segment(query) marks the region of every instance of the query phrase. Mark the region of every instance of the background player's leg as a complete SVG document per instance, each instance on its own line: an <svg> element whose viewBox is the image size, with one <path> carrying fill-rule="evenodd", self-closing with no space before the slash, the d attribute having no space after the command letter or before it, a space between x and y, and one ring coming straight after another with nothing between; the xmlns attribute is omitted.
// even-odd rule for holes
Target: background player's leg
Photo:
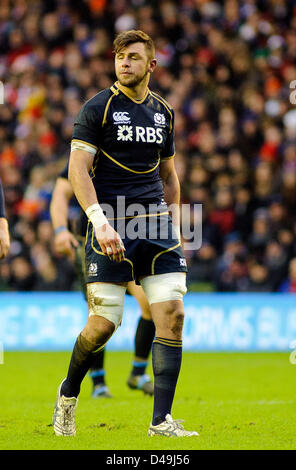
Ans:
<svg viewBox="0 0 296 470"><path fill-rule="evenodd" d="M139 304L141 309L141 316L138 323L134 342L135 346L134 355L132 363L132 370L127 383L131 389L139 389L150 395L153 395L153 385L149 376L145 373L148 362L148 358L151 350L152 344L155 334L155 327L152 318L149 304L145 294L141 286L136 285L134 281L133 282L128 283L128 292L135 297Z"/></svg>
<svg viewBox="0 0 296 470"><path fill-rule="evenodd" d="M90 367L89 374L92 380L93 387L92 396L94 398L105 397L109 398L112 397L108 388L106 384L106 372L104 366L105 348L93 354L93 360Z"/></svg>

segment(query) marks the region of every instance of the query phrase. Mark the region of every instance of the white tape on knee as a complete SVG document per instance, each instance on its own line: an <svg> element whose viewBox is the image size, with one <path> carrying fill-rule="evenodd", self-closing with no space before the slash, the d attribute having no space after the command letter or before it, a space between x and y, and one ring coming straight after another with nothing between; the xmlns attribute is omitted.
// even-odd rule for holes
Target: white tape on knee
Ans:
<svg viewBox="0 0 296 470"><path fill-rule="evenodd" d="M89 310L89 316L96 315L101 316L114 323L116 329L120 324L122 319L124 306L124 302L126 287L114 284L106 283L89 283L87 286L87 295Z"/></svg>
<svg viewBox="0 0 296 470"><path fill-rule="evenodd" d="M150 276L146 277L140 281L147 298L150 305L155 303L173 300L182 300L187 291L186 282L186 274L182 272L176 272L172 273L168 273Z"/></svg>

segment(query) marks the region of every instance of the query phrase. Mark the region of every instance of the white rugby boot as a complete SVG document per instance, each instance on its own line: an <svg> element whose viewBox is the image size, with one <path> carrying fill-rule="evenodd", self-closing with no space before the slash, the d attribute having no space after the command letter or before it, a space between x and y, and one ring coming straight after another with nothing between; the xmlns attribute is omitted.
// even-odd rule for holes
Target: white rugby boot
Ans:
<svg viewBox="0 0 296 470"><path fill-rule="evenodd" d="M78 398L74 397L69 398L62 395L62 397L60 393L63 381L58 389L53 418L53 423L54 431L57 436L76 436L75 413L78 401Z"/></svg>
<svg viewBox="0 0 296 470"><path fill-rule="evenodd" d="M153 426L151 423L148 432L148 436L153 436L162 435L168 437L183 437L200 436L196 431L186 431L181 423L184 421L182 420L174 420L170 414L167 414L164 421L158 425Z"/></svg>

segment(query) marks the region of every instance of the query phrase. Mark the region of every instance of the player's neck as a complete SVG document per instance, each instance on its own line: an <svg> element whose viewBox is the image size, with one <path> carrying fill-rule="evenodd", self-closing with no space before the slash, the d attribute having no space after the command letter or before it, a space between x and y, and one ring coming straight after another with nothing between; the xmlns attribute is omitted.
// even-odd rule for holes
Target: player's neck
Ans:
<svg viewBox="0 0 296 470"><path fill-rule="evenodd" d="M127 87L123 85L117 81L116 84L120 90L132 99L137 101L141 101L146 97L148 90L148 80L145 80L139 84L134 87Z"/></svg>

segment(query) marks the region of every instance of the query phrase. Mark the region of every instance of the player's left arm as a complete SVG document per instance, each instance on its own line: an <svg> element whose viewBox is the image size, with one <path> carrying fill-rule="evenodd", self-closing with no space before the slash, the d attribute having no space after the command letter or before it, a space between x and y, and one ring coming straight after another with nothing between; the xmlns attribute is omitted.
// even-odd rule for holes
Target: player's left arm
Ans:
<svg viewBox="0 0 296 470"><path fill-rule="evenodd" d="M10 239L9 234L8 223L5 214L5 210L4 195L2 185L0 179L0 259L4 258L7 254L9 250L10 244Z"/></svg>
<svg viewBox="0 0 296 470"><path fill-rule="evenodd" d="M171 159L160 161L160 176L162 180L163 184L164 196L165 201L169 207L173 221L173 225L179 228L180 226L180 185L177 173L175 167L174 162L174 158L169 158Z"/></svg>

